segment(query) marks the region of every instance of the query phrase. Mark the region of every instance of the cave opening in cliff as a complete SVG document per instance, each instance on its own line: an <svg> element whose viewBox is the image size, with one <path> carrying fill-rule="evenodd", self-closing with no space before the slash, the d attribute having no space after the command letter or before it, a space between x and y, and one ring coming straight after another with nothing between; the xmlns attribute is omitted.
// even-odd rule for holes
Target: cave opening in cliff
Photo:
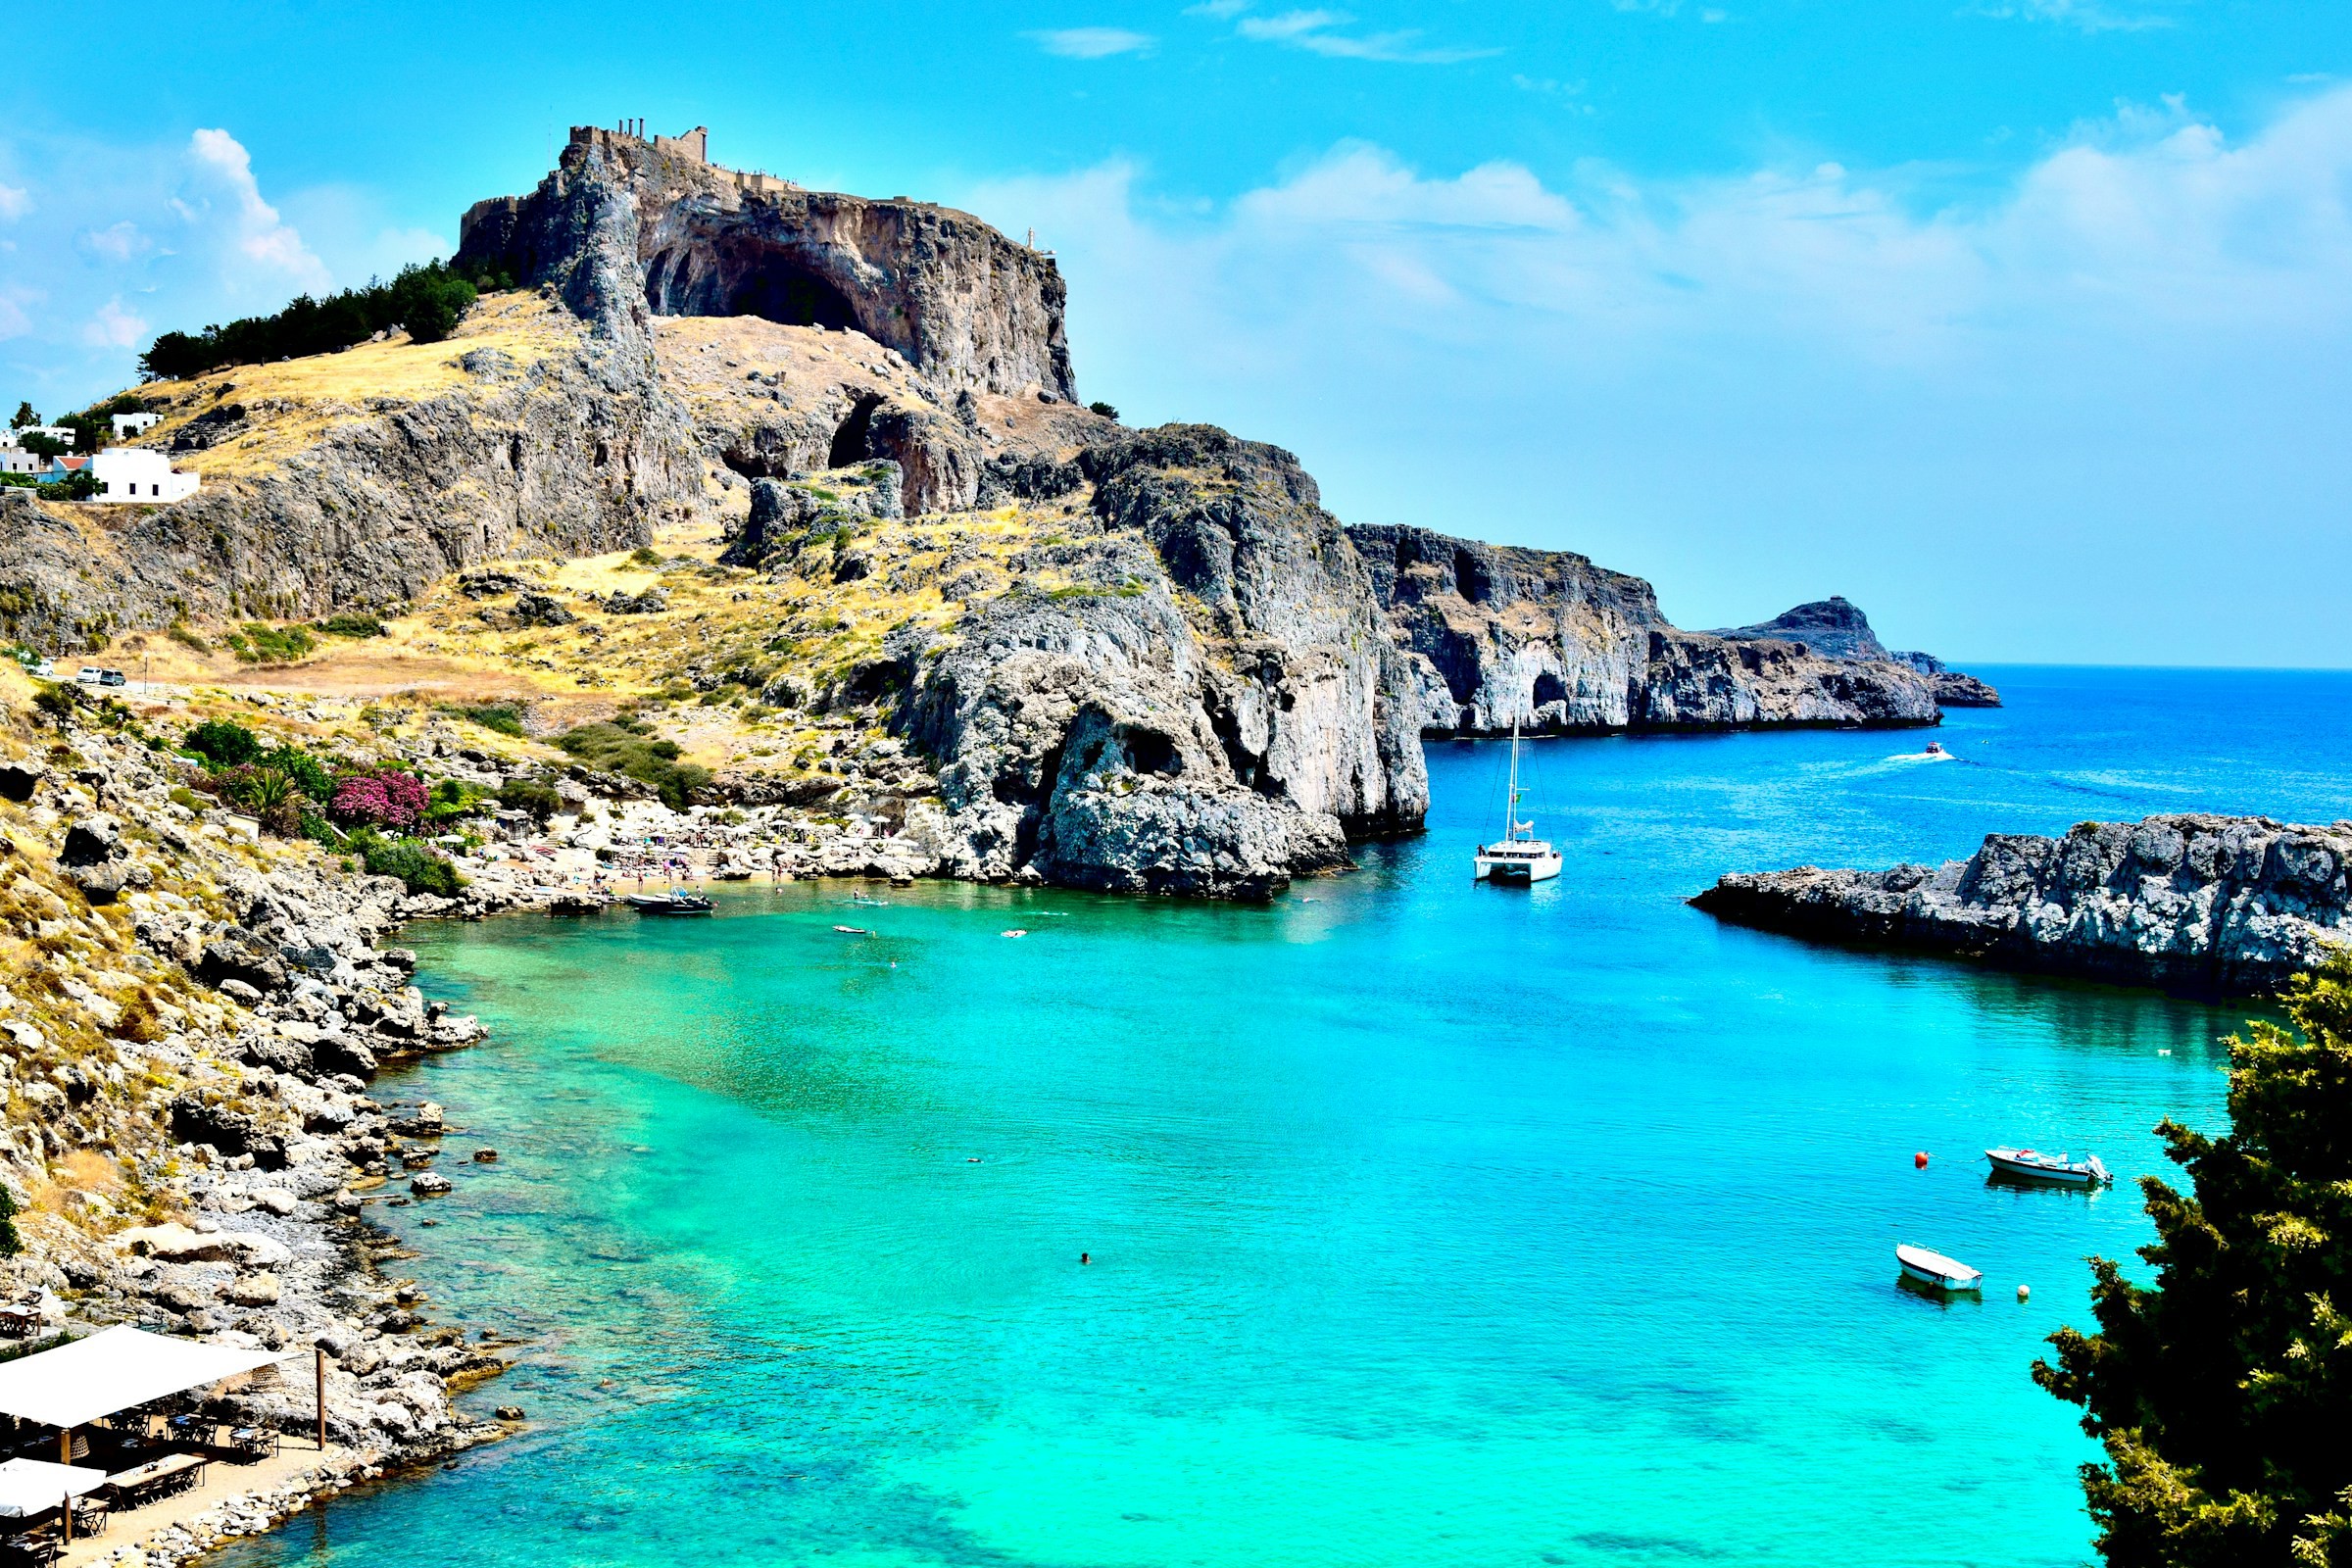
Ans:
<svg viewBox="0 0 2352 1568"><path fill-rule="evenodd" d="M868 444L872 416L882 401L881 396L868 393L858 398L851 412L838 426L832 440L828 460L828 466L840 467L860 462L868 456Z"/></svg>
<svg viewBox="0 0 2352 1568"><path fill-rule="evenodd" d="M669 316L753 316L787 325L840 329L860 327L856 311L846 294L776 246L760 244L723 244L713 247L688 244L667 248L647 262L647 305L658 314Z"/></svg>
<svg viewBox="0 0 2352 1568"><path fill-rule="evenodd" d="M1538 712L1546 707L1555 704L1565 704L1567 697L1567 689L1559 676L1549 671L1542 671L1537 674L1533 689L1533 706Z"/></svg>

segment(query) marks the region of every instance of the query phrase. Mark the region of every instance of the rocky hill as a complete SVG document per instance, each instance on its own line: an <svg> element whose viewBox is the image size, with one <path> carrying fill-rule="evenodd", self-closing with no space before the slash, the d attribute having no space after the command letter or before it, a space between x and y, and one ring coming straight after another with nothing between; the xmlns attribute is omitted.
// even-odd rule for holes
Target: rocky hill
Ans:
<svg viewBox="0 0 2352 1568"><path fill-rule="evenodd" d="M1396 644L1407 655L1408 701L1425 734L1507 733L1514 720L1533 732L1701 729L1782 724L1932 725L1940 716L1932 681L1910 663L1887 656L1816 652L1798 641L1681 631L1665 621L1648 582L1596 566L1583 555L1483 544L1413 527L1372 525L1349 528Z"/></svg>
<svg viewBox="0 0 2352 1568"><path fill-rule="evenodd" d="M1919 652L1890 652L1880 641L1862 611L1838 595L1828 599L1796 606L1770 620L1753 626L1716 631L1713 635L1740 642L1779 641L1795 643L1822 657L1851 662L1893 662L1906 664L1929 676L1940 707L1999 707L1998 691L1977 677L1951 669L1934 656Z"/></svg>
<svg viewBox="0 0 2352 1568"><path fill-rule="evenodd" d="M1795 639L1682 632L1662 619L1649 586L1571 555L1490 546L1411 528L1343 528L1290 454L1200 425L1138 433L1077 405L1054 260L948 208L818 193L708 163L704 141L581 128L536 190L470 210L459 266L523 286L488 295L447 343L385 342L140 390L165 419L143 439L204 475L200 496L170 507L0 504L0 631L68 657L114 642L172 680L494 694L547 733L584 715L664 725L743 800L837 801L903 840L888 861L969 876L1222 895L1262 895L1292 875L1345 864L1349 840L1418 828L1427 805L1420 733L1704 728L1766 724L1934 724L1935 677L1896 657L1827 655ZM387 635L357 647L283 647L267 625L341 610L381 616ZM816 764L850 754L878 760L859 779L824 786Z"/></svg>
<svg viewBox="0 0 2352 1568"><path fill-rule="evenodd" d="M2186 814L2153 816L2134 823L2082 823L2061 838L1991 834L1974 856L1934 867L1907 863L1883 872L1799 868L1782 872L1729 875L1691 901L1695 906L1737 922L1807 937L1917 948L2027 969L2221 994L2263 994L2352 940L2352 822L2307 827L2259 818Z"/></svg>

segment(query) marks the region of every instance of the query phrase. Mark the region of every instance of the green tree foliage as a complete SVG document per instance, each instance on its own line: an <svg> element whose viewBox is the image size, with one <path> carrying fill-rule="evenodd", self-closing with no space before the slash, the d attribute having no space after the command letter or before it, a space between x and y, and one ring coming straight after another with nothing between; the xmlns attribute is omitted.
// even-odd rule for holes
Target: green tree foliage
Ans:
<svg viewBox="0 0 2352 1568"><path fill-rule="evenodd" d="M389 838L370 828L364 828L352 834L346 847L359 856L369 874L398 877L411 893L428 893L451 898L465 885L451 862L415 839Z"/></svg>
<svg viewBox="0 0 2352 1568"><path fill-rule="evenodd" d="M231 720L214 719L192 727L182 741L183 750L202 758L212 766L224 767L253 762L261 757L265 749L259 738L249 729Z"/></svg>
<svg viewBox="0 0 2352 1568"><path fill-rule="evenodd" d="M19 408L10 422L11 429L22 429L28 426L40 424L42 421L28 401L21 401Z"/></svg>
<svg viewBox="0 0 2352 1568"><path fill-rule="evenodd" d="M508 780L498 789L497 798L501 805L512 809L525 810L542 824L562 809L563 800L552 777L541 775Z"/></svg>
<svg viewBox="0 0 2352 1568"><path fill-rule="evenodd" d="M363 613L345 612L325 617L311 623L315 629L325 634L354 639L379 638L388 634L380 619Z"/></svg>
<svg viewBox="0 0 2352 1568"><path fill-rule="evenodd" d="M21 1210L16 1198L4 1184L0 1184L0 1256L15 1256L23 1251L24 1245L15 1223L15 1217Z"/></svg>
<svg viewBox="0 0 2352 1568"><path fill-rule="evenodd" d="M2340 958L2322 973L2297 978L2285 999L2293 1030L2261 1020L2230 1041L2230 1133L2215 1139L2166 1120L2158 1127L2171 1158L2190 1174L2192 1197L2152 1176L2140 1182L2159 1240L2139 1252L2157 1271L2153 1287L2131 1284L2112 1260L2093 1258L2095 1335L2065 1328L2051 1338L2057 1365L2036 1361L2033 1375L2051 1394L2084 1407L2083 1429L2104 1444L2108 1463L2083 1467L2083 1484L2104 1558L2116 1568L2230 1568L2245 1564L2352 1565L2352 958Z"/></svg>
<svg viewBox="0 0 2352 1568"><path fill-rule="evenodd" d="M76 501L91 500L101 493L103 487L94 473L85 467L69 473L62 480L37 484L36 493L44 500Z"/></svg>
<svg viewBox="0 0 2352 1568"><path fill-rule="evenodd" d="M1089 405L1090 412L1116 421L1120 417L1118 410L1112 405L1103 401L1095 401Z"/></svg>
<svg viewBox="0 0 2352 1568"><path fill-rule="evenodd" d="M139 360L141 372L151 379L181 379L233 364L253 364L339 351L368 340L377 332L404 326L416 342L434 342L446 338L476 301L475 285L436 262L406 268L389 283L377 282L317 300L305 294L274 315L209 325L199 333L168 332L161 334Z"/></svg>
<svg viewBox="0 0 2352 1568"><path fill-rule="evenodd" d="M634 720L624 719L580 725L560 736L556 744L594 768L622 774L653 787L671 809L685 809L693 792L709 784L711 775L698 764L679 762L680 749L675 743L653 736Z"/></svg>

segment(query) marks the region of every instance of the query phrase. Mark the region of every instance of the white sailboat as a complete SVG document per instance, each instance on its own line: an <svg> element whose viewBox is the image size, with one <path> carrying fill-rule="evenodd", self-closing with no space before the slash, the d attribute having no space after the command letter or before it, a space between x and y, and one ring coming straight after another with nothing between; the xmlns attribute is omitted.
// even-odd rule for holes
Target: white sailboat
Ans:
<svg viewBox="0 0 2352 1568"><path fill-rule="evenodd" d="M1548 842L1534 838L1534 822L1517 820L1517 808L1523 794L1518 785L1520 725L1514 716L1509 784L1503 838L1481 848L1475 858L1475 878L1512 885L1526 885L1557 877L1562 865L1561 857Z"/></svg>

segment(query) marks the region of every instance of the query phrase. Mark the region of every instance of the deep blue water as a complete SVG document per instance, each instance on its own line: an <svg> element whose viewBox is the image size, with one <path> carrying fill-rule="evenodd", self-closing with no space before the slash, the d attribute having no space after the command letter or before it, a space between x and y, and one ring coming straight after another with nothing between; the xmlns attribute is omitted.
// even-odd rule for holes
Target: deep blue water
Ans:
<svg viewBox="0 0 2352 1568"><path fill-rule="evenodd" d="M2351 816L2352 678L2340 674L1989 669L2011 706L1951 716L1940 737L1958 760L1914 760L1926 735L1841 732L1548 742L1530 748L1540 824L1563 845L1564 877L1530 893L1472 885L1469 851L1499 820L1500 746L1435 746L1432 828L1262 909L935 886L853 913L843 884L737 891L710 922L513 920L416 931L427 988L497 1025L492 1044L384 1080L380 1095L439 1099L501 1162L449 1165L453 1198L375 1214L413 1239L440 1311L528 1339L523 1365L471 1399L527 1406L531 1430L432 1475L337 1502L233 1558L240 1564L1179 1564L2082 1563L2090 1553L2074 1469L2096 1451L2026 1373L2045 1334L2085 1316L2085 1253L2125 1256L2149 1234L2130 1186L2093 1196L1989 1188L1978 1152L1996 1141L2094 1149L2125 1178L2159 1169L2158 1117L2215 1125L2223 1102L2221 1036L2243 1009L1805 944L1719 925L1681 903L1724 869L1953 857L1987 833L2196 808L2322 819ZM1984 1268L1984 1299L1937 1303L1897 1288L1890 1247L1906 1238Z"/></svg>

